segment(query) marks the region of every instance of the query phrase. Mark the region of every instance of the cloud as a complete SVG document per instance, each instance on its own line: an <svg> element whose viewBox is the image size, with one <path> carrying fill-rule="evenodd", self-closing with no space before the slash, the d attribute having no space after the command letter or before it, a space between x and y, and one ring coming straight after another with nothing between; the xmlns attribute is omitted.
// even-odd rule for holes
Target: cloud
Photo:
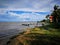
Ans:
<svg viewBox="0 0 60 45"><path fill-rule="evenodd" d="M0 20L5 20L9 21L7 20L16 21L14 20L19 21L23 21L21 20L26 21L35 21L44 19L47 14L50 14L51 10L53 10L53 6L56 4L60 6L60 0L0 0ZM4 18L3 19L3 17L4 17Z"/></svg>
<svg viewBox="0 0 60 45"><path fill-rule="evenodd" d="M37 16L30 13L28 13L18 14L11 12L8 13L12 16L15 16L19 18L25 18L23 19L28 18L32 19L37 18L35 17ZM33 18L33 17L34 17L35 18Z"/></svg>
<svg viewBox="0 0 60 45"><path fill-rule="evenodd" d="M19 19L19 21L41 21L39 20L45 19L45 17L46 15L39 14L35 12L29 13L30 12L26 13L19 14L12 12L8 12L8 15L10 15L10 17L15 17L13 18L17 17L15 18ZM21 19L22 19L23 20L21 20Z"/></svg>
<svg viewBox="0 0 60 45"><path fill-rule="evenodd" d="M50 8L51 4L50 6L51 2L52 2L53 2L52 5L53 5L54 1L53 3L54 0L8 0L4 1L6 0L1 1L3 0L0 1L2 6L6 6L7 9L12 9L10 8L15 9L22 9L23 11L23 9L28 11L29 10L37 10L44 11L48 11L52 8Z"/></svg>
<svg viewBox="0 0 60 45"><path fill-rule="evenodd" d="M31 11L38 11L42 12L40 11L44 12L48 12L49 11L50 12L55 4L60 5L59 1L60 3L60 0L56 1L58 0L0 0L0 7L3 8L10 10L11 9L18 10Z"/></svg>

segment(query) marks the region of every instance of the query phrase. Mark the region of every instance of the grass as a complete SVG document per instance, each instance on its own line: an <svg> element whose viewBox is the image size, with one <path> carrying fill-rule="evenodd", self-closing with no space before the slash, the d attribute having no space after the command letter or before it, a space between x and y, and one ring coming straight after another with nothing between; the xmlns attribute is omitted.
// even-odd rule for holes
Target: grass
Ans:
<svg viewBox="0 0 60 45"><path fill-rule="evenodd" d="M44 28L38 28L40 27L36 28L33 28L31 31L31 33L36 33L49 35L54 36L59 36L60 38L60 31L58 31L58 29L49 28L49 30Z"/></svg>
<svg viewBox="0 0 60 45"><path fill-rule="evenodd" d="M15 38L15 42L17 42L17 38L18 39L20 43L18 44L21 45L60 45L60 29L56 29L50 26L42 26L44 27L39 27L31 28L30 31L28 30L25 32L23 32L19 35L12 38L12 39ZM23 39L23 43L22 41ZM15 43L13 44L15 45ZM27 33L28 32L30 33ZM10 42L9 41L9 43L10 43ZM11 43L11 45L12 45L12 44Z"/></svg>
<svg viewBox="0 0 60 45"><path fill-rule="evenodd" d="M30 39L30 43L32 43L29 45L60 45L60 29L56 29L51 27L44 26L46 27L40 27L32 28L29 34L26 34L25 36L32 39L31 41ZM35 40L33 40L33 39L34 39Z"/></svg>

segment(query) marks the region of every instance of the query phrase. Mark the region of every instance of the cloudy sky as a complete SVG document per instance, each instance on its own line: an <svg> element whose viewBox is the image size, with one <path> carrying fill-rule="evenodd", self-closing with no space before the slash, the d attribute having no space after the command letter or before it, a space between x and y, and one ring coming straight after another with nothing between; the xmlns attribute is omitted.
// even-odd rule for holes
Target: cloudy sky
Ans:
<svg viewBox="0 0 60 45"><path fill-rule="evenodd" d="M17 21L40 21L44 19L45 19L45 17L46 15L51 13L51 10L53 10L53 6L55 5L59 5L60 7L60 0L0 0L0 22L3 21L10 21L10 22L14 21L12 22Z"/></svg>

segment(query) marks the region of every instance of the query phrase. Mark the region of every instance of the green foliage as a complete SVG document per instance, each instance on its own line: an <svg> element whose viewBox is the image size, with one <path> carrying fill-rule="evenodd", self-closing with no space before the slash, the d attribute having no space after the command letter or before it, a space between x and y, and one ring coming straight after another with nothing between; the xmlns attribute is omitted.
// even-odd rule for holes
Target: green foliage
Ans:
<svg viewBox="0 0 60 45"><path fill-rule="evenodd" d="M44 19L40 22L45 22L47 20Z"/></svg>
<svg viewBox="0 0 60 45"><path fill-rule="evenodd" d="M60 8L57 8L60 6L55 5L54 8L53 12L51 14L53 17L53 22L55 23L59 23L60 19Z"/></svg>
<svg viewBox="0 0 60 45"><path fill-rule="evenodd" d="M49 17L49 15L46 15L47 20Z"/></svg>
<svg viewBox="0 0 60 45"><path fill-rule="evenodd" d="M49 23L50 23L50 25L51 25L56 28L60 28L60 7L56 5L52 8L54 9L51 14L46 16L46 20L47 18L46 22ZM51 24L49 18L49 16L53 16L52 22Z"/></svg>

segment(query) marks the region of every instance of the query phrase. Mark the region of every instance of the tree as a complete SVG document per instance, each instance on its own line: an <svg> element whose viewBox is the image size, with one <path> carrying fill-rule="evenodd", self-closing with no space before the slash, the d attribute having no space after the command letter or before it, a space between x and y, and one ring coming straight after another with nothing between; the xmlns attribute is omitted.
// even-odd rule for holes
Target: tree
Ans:
<svg viewBox="0 0 60 45"><path fill-rule="evenodd" d="M47 20L44 19L40 22L45 22Z"/></svg>
<svg viewBox="0 0 60 45"><path fill-rule="evenodd" d="M49 15L50 17L49 13L48 16L47 14L45 18L47 19L46 22L49 22Z"/></svg>
<svg viewBox="0 0 60 45"><path fill-rule="evenodd" d="M60 16L60 11L58 7L60 6L55 5L54 8L54 10L51 15L53 16L53 21L54 23L58 23Z"/></svg>
<svg viewBox="0 0 60 45"><path fill-rule="evenodd" d="M47 20L49 19L49 15L46 16Z"/></svg>
<svg viewBox="0 0 60 45"><path fill-rule="evenodd" d="M54 10L57 10L59 6L55 5L54 8Z"/></svg>

